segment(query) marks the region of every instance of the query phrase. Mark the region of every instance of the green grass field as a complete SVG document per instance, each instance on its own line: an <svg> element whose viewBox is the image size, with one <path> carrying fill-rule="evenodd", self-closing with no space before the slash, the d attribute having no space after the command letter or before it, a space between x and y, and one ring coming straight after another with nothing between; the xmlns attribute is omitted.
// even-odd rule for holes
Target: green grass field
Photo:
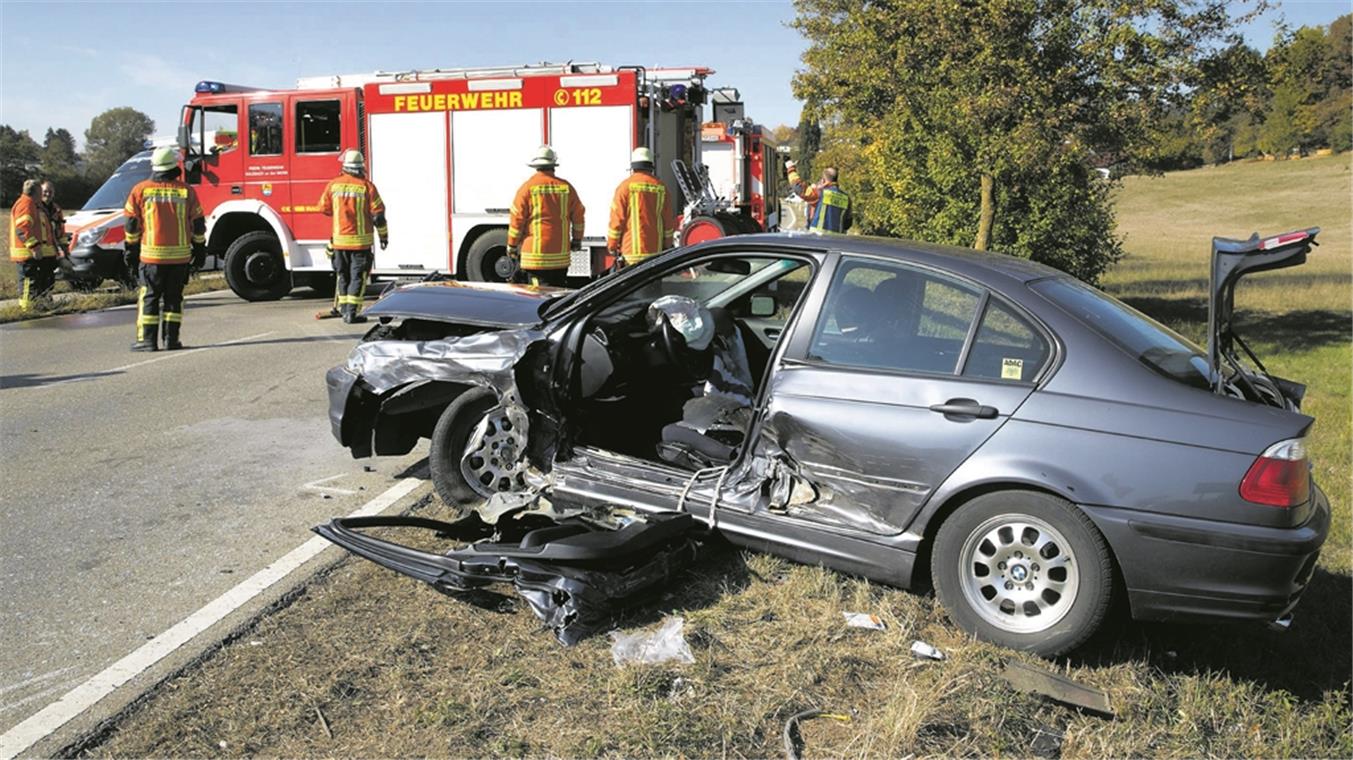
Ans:
<svg viewBox="0 0 1353 760"><path fill-rule="evenodd" d="M1236 165L1126 181L1118 202L1129 256L1107 277L1107 288L1194 337L1201 337L1209 237L1321 225L1323 244L1304 268L1255 277L1238 298L1258 348L1276 373L1310 384L1307 410L1318 419L1310 438L1318 477L1333 500L1336 526L1291 632L1276 635L1257 627L1144 625L1116 618L1087 647L1053 665L1078 681L1108 690L1118 718L1107 721L1007 689L999 675L1005 659L1033 660L964 637L930 598L761 555L723 549L649 607L632 612L625 627L653 627L667 612L684 615L695 665L616 668L604 635L561 649L519 601L481 597L473 607L361 560L350 559L199 666L174 680L86 752L103 756L271 755L276 756L779 756L782 721L802 709L819 708L850 715L850 722L815 720L802 728L809 757L997 756L1102 757L1353 757L1350 673L1353 668L1353 584L1350 580L1350 329L1349 156L1289 163ZM843 611L876 612L889 626L885 631L850 629L841 624ZM926 640L950 654L944 663L916 661L906 653L913 638ZM436 517L450 512L435 500L417 511Z"/></svg>

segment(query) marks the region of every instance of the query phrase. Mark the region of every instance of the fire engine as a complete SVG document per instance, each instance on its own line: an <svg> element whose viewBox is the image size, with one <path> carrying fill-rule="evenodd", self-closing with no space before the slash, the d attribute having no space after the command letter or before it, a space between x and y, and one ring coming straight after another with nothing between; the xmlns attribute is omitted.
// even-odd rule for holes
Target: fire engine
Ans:
<svg viewBox="0 0 1353 760"><path fill-rule="evenodd" d="M628 172L630 150L643 144L653 150L659 177L668 184L686 228L680 239L689 242L724 234L773 228L777 220L775 194L766 192L762 172L775 172L759 128L746 119L705 123L709 67L655 68L571 63L471 69L443 69L301 78L294 89L270 90L209 81L198 82L193 99L183 107L177 142L184 151L184 178L195 188L207 214L209 252L221 258L230 288L247 300L276 300L297 286L331 289L334 278L325 249L331 222L319 212L319 197L326 183L339 173L338 155L353 146L365 152L369 175L386 201L390 247L375 253L375 277L420 277L436 272L471 280L500 281L512 272L505 258L508 208L516 189L532 172L524 165L539 144L550 143L560 155L559 175L573 183L587 209L583 251L574 254L569 276L593 277L612 265L604 247L611 195ZM86 230L86 244L105 245L120 234L109 231L99 240ZM710 184L736 172L739 180L717 190ZM718 158L713 173L702 166L704 151Z"/></svg>

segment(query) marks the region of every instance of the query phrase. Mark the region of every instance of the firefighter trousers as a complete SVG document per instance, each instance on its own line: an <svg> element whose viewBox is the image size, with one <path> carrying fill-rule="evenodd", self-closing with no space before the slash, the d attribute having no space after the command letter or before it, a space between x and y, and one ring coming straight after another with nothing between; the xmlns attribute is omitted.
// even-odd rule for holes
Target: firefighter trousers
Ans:
<svg viewBox="0 0 1353 760"><path fill-rule="evenodd" d="M16 262L20 284L20 310L27 311L32 307L33 301L43 298L49 295L55 284L57 262L54 257L45 257Z"/></svg>
<svg viewBox="0 0 1353 760"><path fill-rule="evenodd" d="M155 264L143 263L140 267L141 286L138 301L137 342L156 344L162 321L166 346L172 346L179 343L183 309L183 292L189 277L189 264Z"/></svg>
<svg viewBox="0 0 1353 760"><path fill-rule="evenodd" d="M551 286L562 287L566 286L568 269L518 270L515 281L537 286Z"/></svg>
<svg viewBox="0 0 1353 760"><path fill-rule="evenodd" d="M345 315L356 315L362 310L367 282L373 263L372 249L368 248L356 250L335 249L332 261L336 277L335 296L335 309Z"/></svg>

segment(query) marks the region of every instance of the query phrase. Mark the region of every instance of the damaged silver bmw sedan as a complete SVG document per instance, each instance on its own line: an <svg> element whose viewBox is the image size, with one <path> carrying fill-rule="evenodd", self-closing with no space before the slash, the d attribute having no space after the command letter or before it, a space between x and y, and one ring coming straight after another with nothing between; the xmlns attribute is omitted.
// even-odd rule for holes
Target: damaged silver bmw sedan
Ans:
<svg viewBox="0 0 1353 760"><path fill-rule="evenodd" d="M327 378L333 434L358 457L406 453L427 437L435 487L447 502L482 505L456 524L414 517L337 519L315 530L356 553L452 593L511 582L566 644L601 626L611 610L642 598L696 558L702 535L716 532L733 543L907 587L929 580L955 623L980 638L1049 656L1077 647L1101 625L1112 601L1122 601L1139 620L1286 621L1308 582L1330 523L1329 504L1312 480L1304 442L1314 420L1299 412L1304 386L1269 374L1233 329L1234 290L1243 275L1304 263L1318 229L1264 239L1214 240L1208 347L1204 349L1116 300L1053 269L1012 257L916 243L849 236L749 235L679 249L575 291L447 282L410 284L390 291L367 312L381 321ZM369 527L431 529L460 547L436 554L373 536Z"/></svg>

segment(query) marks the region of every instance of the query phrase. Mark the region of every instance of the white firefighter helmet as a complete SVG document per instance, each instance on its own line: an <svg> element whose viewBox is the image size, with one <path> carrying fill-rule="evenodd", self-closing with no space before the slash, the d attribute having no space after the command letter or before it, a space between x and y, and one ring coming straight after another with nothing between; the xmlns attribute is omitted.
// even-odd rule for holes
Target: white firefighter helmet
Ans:
<svg viewBox="0 0 1353 760"><path fill-rule="evenodd" d="M340 154L340 160L342 167L345 171L363 171L365 166L364 156L359 150L353 149L349 149Z"/></svg>
<svg viewBox="0 0 1353 760"><path fill-rule="evenodd" d="M633 149L631 156L631 164L638 164L643 163L652 165L654 162L652 151L648 148L643 146Z"/></svg>
<svg viewBox="0 0 1353 760"><path fill-rule="evenodd" d="M151 167L153 172L163 172L172 170L178 166L178 152L176 148L169 146L163 146L156 149L152 154Z"/></svg>
<svg viewBox="0 0 1353 760"><path fill-rule="evenodd" d="M537 150L533 158L528 162L528 166L536 168L552 168L558 165L557 155L553 148L548 145L541 145Z"/></svg>
<svg viewBox="0 0 1353 760"><path fill-rule="evenodd" d="M791 159L785 161L784 165L786 169L791 171L796 168L796 162Z"/></svg>

